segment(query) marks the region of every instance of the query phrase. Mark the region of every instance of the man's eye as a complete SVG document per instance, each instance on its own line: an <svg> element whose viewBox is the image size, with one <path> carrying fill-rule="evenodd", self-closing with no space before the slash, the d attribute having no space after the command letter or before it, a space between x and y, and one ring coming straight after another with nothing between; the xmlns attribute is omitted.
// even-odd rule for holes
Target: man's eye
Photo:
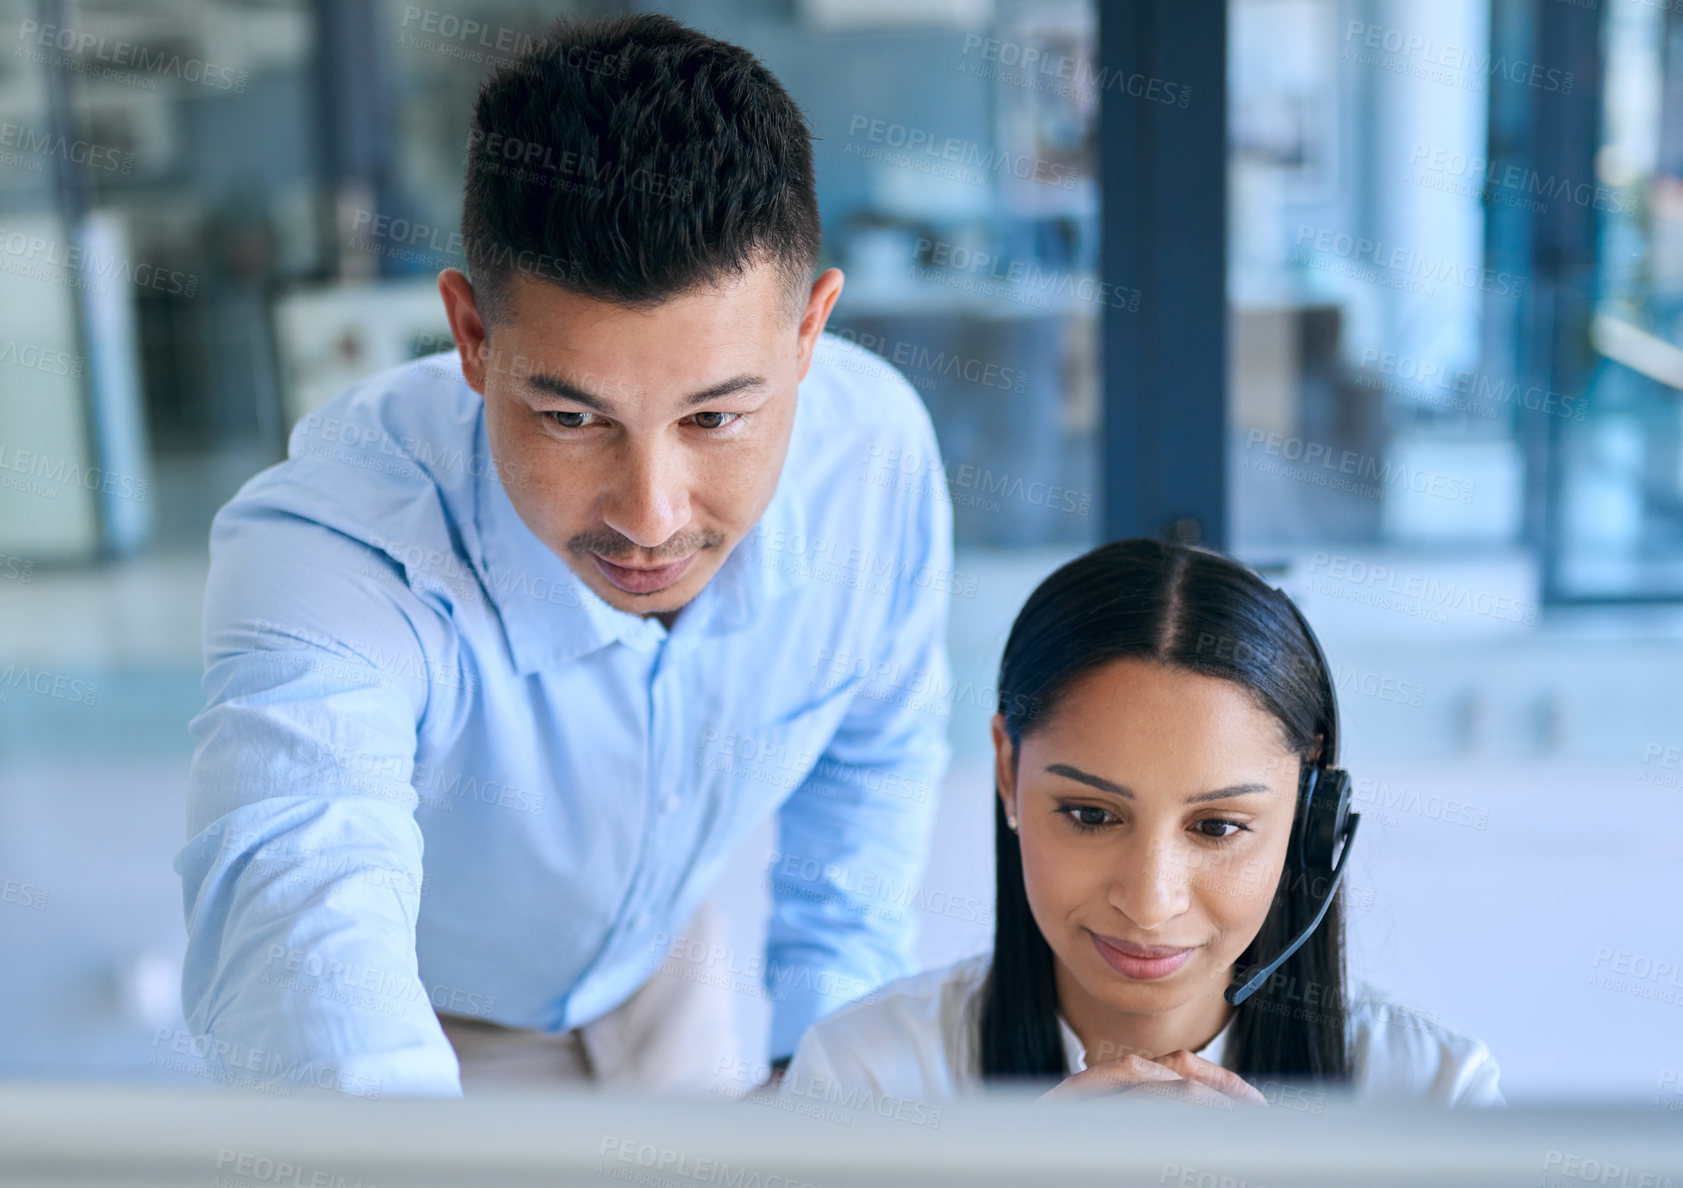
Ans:
<svg viewBox="0 0 1683 1188"><path fill-rule="evenodd" d="M707 430L716 430L726 427L742 414L737 413L723 412L704 412L695 414L697 427Z"/></svg>
<svg viewBox="0 0 1683 1188"><path fill-rule="evenodd" d="M588 426L588 418L593 414L571 411L551 411L546 414L560 427L570 429L584 428Z"/></svg>

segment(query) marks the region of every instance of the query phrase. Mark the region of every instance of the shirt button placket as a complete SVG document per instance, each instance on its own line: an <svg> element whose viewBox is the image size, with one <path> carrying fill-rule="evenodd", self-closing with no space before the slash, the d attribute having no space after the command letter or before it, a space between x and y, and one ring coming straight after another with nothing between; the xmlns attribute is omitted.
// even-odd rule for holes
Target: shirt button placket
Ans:
<svg viewBox="0 0 1683 1188"><path fill-rule="evenodd" d="M675 844L676 814L682 803L676 791L661 792L661 788L676 789L675 774L670 768L682 749L669 744L679 729L678 705L672 695L676 676L670 650L664 641L657 656L651 680L651 707L647 797L656 813L651 822L651 857L643 890L644 902L651 905L671 899L673 874L668 856L680 850ZM646 927L652 913L646 909L639 912L635 922L638 928Z"/></svg>

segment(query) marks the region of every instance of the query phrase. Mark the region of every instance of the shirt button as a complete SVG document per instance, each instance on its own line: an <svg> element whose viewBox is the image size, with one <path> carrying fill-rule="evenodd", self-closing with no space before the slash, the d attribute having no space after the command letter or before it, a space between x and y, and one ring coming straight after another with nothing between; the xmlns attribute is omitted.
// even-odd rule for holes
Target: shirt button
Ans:
<svg viewBox="0 0 1683 1188"><path fill-rule="evenodd" d="M662 801L660 807L663 814L670 814L676 812L680 806L680 798L675 794L669 794Z"/></svg>

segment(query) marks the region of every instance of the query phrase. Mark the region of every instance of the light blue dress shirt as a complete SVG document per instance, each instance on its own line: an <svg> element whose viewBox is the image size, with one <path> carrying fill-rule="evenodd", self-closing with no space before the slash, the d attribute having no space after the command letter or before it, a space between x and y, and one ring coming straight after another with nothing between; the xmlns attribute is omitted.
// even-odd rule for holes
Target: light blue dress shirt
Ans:
<svg viewBox="0 0 1683 1188"><path fill-rule="evenodd" d="M802 385L785 469L766 512L672 627L607 606L519 518L489 457L481 399L466 385L453 354L418 360L362 382L295 426L286 460L253 477L214 519L204 621L206 708L193 719L187 842L176 858L189 934L182 1003L197 1044L230 1077L278 1089L307 1084L362 1096L461 1093L458 1066L434 1008L522 1028L568 1030L610 1011L652 975L740 842L773 814L779 830L766 954L750 968L773 1003L772 1054L789 1053L817 1016L909 971L913 936L902 890L920 877L947 755L943 691L952 687L944 645L949 596L975 591L952 567L951 524L931 424L912 387L877 356L826 336Z"/></svg>

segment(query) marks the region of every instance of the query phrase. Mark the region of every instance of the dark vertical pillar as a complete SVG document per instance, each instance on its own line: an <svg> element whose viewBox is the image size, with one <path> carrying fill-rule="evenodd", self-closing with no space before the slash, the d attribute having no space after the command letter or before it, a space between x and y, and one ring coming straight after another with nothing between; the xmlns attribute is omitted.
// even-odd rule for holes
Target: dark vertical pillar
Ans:
<svg viewBox="0 0 1683 1188"><path fill-rule="evenodd" d="M1145 534L1226 547L1226 463L1226 0L1098 0L1100 79L1101 277L1112 296L1102 313L1104 521L1106 539ZM1116 298L1139 290L1137 307Z"/></svg>

